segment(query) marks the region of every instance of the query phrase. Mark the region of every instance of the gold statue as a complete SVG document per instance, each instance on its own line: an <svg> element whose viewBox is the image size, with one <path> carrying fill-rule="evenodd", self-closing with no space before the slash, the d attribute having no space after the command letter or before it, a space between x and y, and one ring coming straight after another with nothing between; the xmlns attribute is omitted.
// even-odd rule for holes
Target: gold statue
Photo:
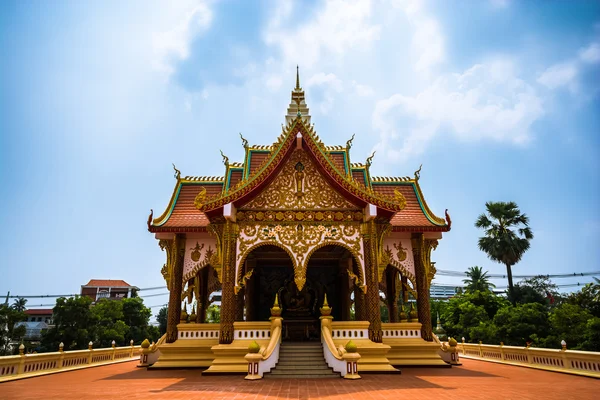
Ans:
<svg viewBox="0 0 600 400"><path fill-rule="evenodd" d="M295 175L297 194L301 194L303 190L303 182L305 174L303 171L304 169L304 165L300 162L298 162L295 166L295 171L296 169Z"/></svg>
<svg viewBox="0 0 600 400"><path fill-rule="evenodd" d="M201 188L198 194L195 198L194 202L194 206L198 209L202 209L200 208L205 204L207 195L207 191L206 187L201 187Z"/></svg>

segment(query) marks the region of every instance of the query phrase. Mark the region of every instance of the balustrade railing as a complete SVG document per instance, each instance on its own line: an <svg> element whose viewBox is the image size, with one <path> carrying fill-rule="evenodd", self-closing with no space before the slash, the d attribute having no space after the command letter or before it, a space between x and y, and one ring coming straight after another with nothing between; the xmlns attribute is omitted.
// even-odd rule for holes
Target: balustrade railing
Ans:
<svg viewBox="0 0 600 400"><path fill-rule="evenodd" d="M600 352L591 352L562 349L551 349L500 345L472 344L463 342L458 344L459 351L464 358L478 359L502 363L555 371L600 378Z"/></svg>
<svg viewBox="0 0 600 400"><path fill-rule="evenodd" d="M20 355L0 357L0 382L22 378L35 375L40 375L75 369L84 368L95 365L109 364L115 362L129 361L137 356L141 346L134 346L132 341L130 346L95 349L90 344L87 350L62 351L62 345L59 351L55 352L31 354L24 354L24 348L21 344Z"/></svg>

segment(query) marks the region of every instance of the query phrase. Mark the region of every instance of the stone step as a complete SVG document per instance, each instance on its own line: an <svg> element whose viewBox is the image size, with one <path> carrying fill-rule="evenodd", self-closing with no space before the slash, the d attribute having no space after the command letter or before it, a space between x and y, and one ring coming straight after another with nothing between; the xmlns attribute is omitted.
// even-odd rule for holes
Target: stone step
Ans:
<svg viewBox="0 0 600 400"><path fill-rule="evenodd" d="M277 364L282 366L287 365L326 365L326 364L323 358L319 358L321 359L307 360L281 360L281 358Z"/></svg>
<svg viewBox="0 0 600 400"><path fill-rule="evenodd" d="M283 365L278 364L276 368L277 371L282 371L293 370L291 371L300 370L330 370L328 366L326 364L308 365Z"/></svg>
<svg viewBox="0 0 600 400"><path fill-rule="evenodd" d="M321 349L316 349L296 350L287 350L280 349L280 354L309 354L318 353L323 354L323 350Z"/></svg>
<svg viewBox="0 0 600 400"><path fill-rule="evenodd" d="M297 376L316 375L321 375L340 376L329 369L325 370L299 370L295 371L291 370L279 370L275 369L269 373L273 376L278 375L293 375Z"/></svg>
<svg viewBox="0 0 600 400"><path fill-rule="evenodd" d="M335 374L331 373L333 374L315 375L306 375L300 376L292 374L283 374L277 375L265 374L264 377L268 379L333 379L340 378L339 374Z"/></svg>

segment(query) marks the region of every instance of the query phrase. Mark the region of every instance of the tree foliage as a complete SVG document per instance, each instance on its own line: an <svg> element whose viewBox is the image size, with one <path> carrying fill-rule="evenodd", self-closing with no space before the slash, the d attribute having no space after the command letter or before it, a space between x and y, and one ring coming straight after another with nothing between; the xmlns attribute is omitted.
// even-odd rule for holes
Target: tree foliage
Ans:
<svg viewBox="0 0 600 400"><path fill-rule="evenodd" d="M600 318L593 314L600 306L594 299L596 294L592 284L585 286L582 290L563 298L556 293L557 301L551 306L547 297L541 295L548 292L553 293L556 287L547 277L535 277L515 286L517 294L520 287L527 291L527 297L520 297L517 305L512 305L505 297L486 291L465 292L449 299L444 305L432 300L432 309L440 310L441 321L449 336L459 338L464 337L467 342L482 342L492 344L503 342L507 345L525 346L528 341L534 342L532 346L554 348L560 348L562 339L566 341L568 348L591 351L600 351Z"/></svg>
<svg viewBox="0 0 600 400"><path fill-rule="evenodd" d="M157 315L156 316L157 321L159 325L158 328L161 336L165 334L167 329L168 312L168 308L167 306L163 306L159 311Z"/></svg>
<svg viewBox="0 0 600 400"><path fill-rule="evenodd" d="M26 332L26 327L17 323L27 320L27 316L24 312L26 300L24 299L16 299L21 301L17 301L11 306L4 304L0 304L0 355L11 355L17 350L18 346L14 346L12 345L22 342Z"/></svg>
<svg viewBox="0 0 600 400"><path fill-rule="evenodd" d="M474 266L469 268L466 272L468 279L464 279L463 282L466 285L465 290L469 292L482 291L487 291L496 286L489 281L488 272L483 272L482 268L478 266Z"/></svg>
<svg viewBox="0 0 600 400"><path fill-rule="evenodd" d="M486 202L486 213L481 214L475 222L475 226L484 230L484 236L480 237L478 243L479 249L485 252L491 260L502 263L506 266L508 279L509 293L513 294L512 266L519 262L524 254L530 247L530 242L533 238L532 229L528 226L529 220L526 214L522 214L515 202Z"/></svg>
<svg viewBox="0 0 600 400"><path fill-rule="evenodd" d="M159 335L158 329L149 325L151 310L143 305L143 300L139 298L130 298L118 300L101 299L92 306L92 300L86 296L77 296L69 298L62 297L58 299L53 311L54 326L42 334L42 348L46 351L57 351L60 342L64 343L64 350L85 349L90 341L97 347L110 347L114 339L116 346L129 345L131 339L138 344L146 338L154 341L158 339Z"/></svg>

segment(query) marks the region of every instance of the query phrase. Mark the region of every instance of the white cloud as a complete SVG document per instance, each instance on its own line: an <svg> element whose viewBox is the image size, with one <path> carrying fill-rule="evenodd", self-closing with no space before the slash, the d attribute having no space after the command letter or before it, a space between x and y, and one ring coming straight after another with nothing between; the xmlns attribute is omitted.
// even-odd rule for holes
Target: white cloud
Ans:
<svg viewBox="0 0 600 400"><path fill-rule="evenodd" d="M189 56L189 46L192 39L206 30L210 27L212 20L212 12L207 3L202 2L195 4L194 8L186 12L185 16L170 30L153 34L153 47L155 55L155 59L153 63L153 67L170 75L173 71L172 63L177 60L186 60Z"/></svg>
<svg viewBox="0 0 600 400"><path fill-rule="evenodd" d="M268 89L272 91L276 91L280 89L282 85L283 81L281 75L277 74L275 75L271 75L267 77L266 81L266 85Z"/></svg>
<svg viewBox="0 0 600 400"><path fill-rule="evenodd" d="M391 0L394 6L403 10L408 18L413 29L412 46L413 55L415 55L416 61L413 67L416 72L428 73L431 68L441 63L445 60L445 39L438 21L425 11L421 0Z"/></svg>
<svg viewBox="0 0 600 400"><path fill-rule="evenodd" d="M581 61L588 63L598 63L600 60L600 44L596 42L592 42L587 48L583 49L579 52L579 57Z"/></svg>
<svg viewBox="0 0 600 400"><path fill-rule="evenodd" d="M329 113L329 112L333 107L335 99L335 94L343 91L343 86L342 82L335 74L331 73L327 74L321 72L312 76L307 80L306 85L307 88L315 88L322 89L323 93L323 97L322 101L316 104L317 109L324 115Z"/></svg>
<svg viewBox="0 0 600 400"><path fill-rule="evenodd" d="M555 89L564 86L570 86L573 90L575 89L574 82L578 74L578 70L576 64L572 62L568 62L560 64L556 64L548 68L537 78L537 82L551 89Z"/></svg>
<svg viewBox="0 0 600 400"><path fill-rule="evenodd" d="M511 0L489 0L489 1L492 6L493 7L498 9L503 8L505 8L509 6L511 2Z"/></svg>
<svg viewBox="0 0 600 400"><path fill-rule="evenodd" d="M352 85L356 94L361 97L369 97L374 95L375 93L374 89L371 86L367 85L359 84L355 81L352 81Z"/></svg>
<svg viewBox="0 0 600 400"><path fill-rule="evenodd" d="M295 65L297 61L302 60L303 68L309 68L319 63L322 57L342 56L353 47L368 46L380 37L380 25L372 24L370 20L372 9L370 0L356 0L352 1L332 0L325 3L325 7L308 23L296 29L288 30L284 21L292 15L292 5L288 2L284 3L277 9L265 32L264 37L267 44L279 46L283 54L282 65Z"/></svg>
<svg viewBox="0 0 600 400"><path fill-rule="evenodd" d="M532 137L530 130L531 125L544 114L543 102L533 88L515 75L512 63L506 60L498 60L483 64L477 64L460 74L452 74L439 77L427 88L414 96L396 94L377 103L373 115L373 126L380 134L380 141L377 146L389 159L396 160L422 153L430 141L442 131L450 133L462 140L475 140L486 139L517 144L527 143Z"/></svg>

